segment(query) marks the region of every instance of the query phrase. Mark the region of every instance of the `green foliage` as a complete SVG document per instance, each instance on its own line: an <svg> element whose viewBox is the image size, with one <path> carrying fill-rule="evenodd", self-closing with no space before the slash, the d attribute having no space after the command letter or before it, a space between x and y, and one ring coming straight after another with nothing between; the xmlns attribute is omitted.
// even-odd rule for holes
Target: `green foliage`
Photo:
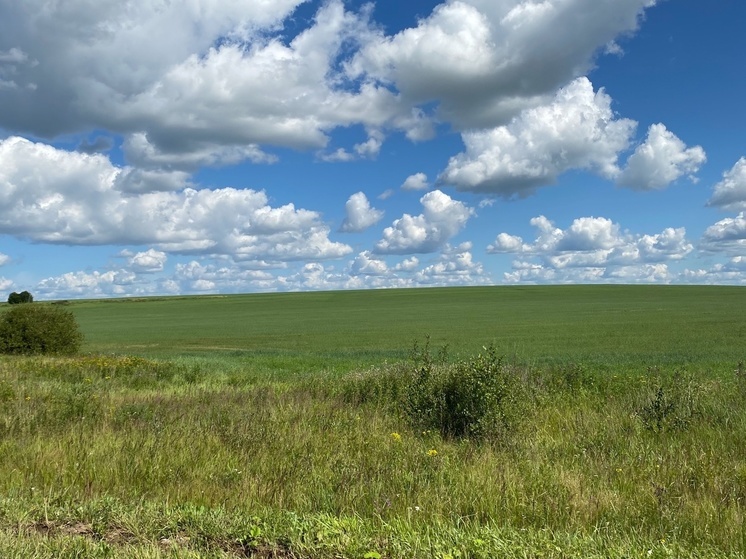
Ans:
<svg viewBox="0 0 746 559"><path fill-rule="evenodd" d="M517 418L514 412L518 387L515 376L498 355L494 347L489 347L475 357L446 365L444 355L437 362L431 357L427 343L421 352L415 349L417 367L407 391L404 407L405 414L419 428L436 430L443 436L449 438L500 439L509 434Z"/></svg>
<svg viewBox="0 0 746 559"><path fill-rule="evenodd" d="M9 295L8 300L8 304L14 304L29 303L33 302L33 296L27 291L20 292L22 293L13 292Z"/></svg>
<svg viewBox="0 0 746 559"><path fill-rule="evenodd" d="M35 304L37 305L18 305L11 308L0 316L0 353L11 354L39 354L72 355L79 351L83 337L72 314L59 308L47 305Z"/></svg>

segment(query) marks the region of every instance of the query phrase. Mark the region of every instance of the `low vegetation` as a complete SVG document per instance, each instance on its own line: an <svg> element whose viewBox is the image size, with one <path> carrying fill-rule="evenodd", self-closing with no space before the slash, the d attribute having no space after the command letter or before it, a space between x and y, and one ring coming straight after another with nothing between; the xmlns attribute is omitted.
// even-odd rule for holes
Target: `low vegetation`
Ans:
<svg viewBox="0 0 746 559"><path fill-rule="evenodd" d="M454 413L453 421L432 424L426 412L424 425L411 407L412 391L422 386L422 361L389 365L341 377L317 373L289 382L266 382L240 370L206 370L189 360L159 361L132 357L6 358L0 362L0 555L6 557L411 557L415 558L494 557L742 557L746 544L746 416L746 388L734 371L706 375L662 370L619 376L599 375L570 366L537 369L502 362L488 353L462 363L433 365L450 390L459 374L467 373L467 386L488 371L517 376L521 385L498 384L503 396L485 399L466 414L458 404L432 417ZM520 415L503 413L510 394L521 397ZM464 423L461 418L488 417L488 422Z"/></svg>
<svg viewBox="0 0 746 559"><path fill-rule="evenodd" d="M740 362L686 361L642 364L616 352L602 361L604 339L584 349L598 356L589 362L520 357L498 342L469 352L458 346L447 351L428 339L401 349L401 358L351 368L346 351L334 358L332 337L311 356L303 353L186 353L155 357L93 353L74 356L7 356L0 358L0 558L212 558L263 557L321 559L592 558L743 558L746 549L746 367ZM716 328L698 332L706 340L720 335ZM136 302L143 318L151 311L146 302ZM674 343L662 333L661 346ZM324 367L321 355L332 355Z"/></svg>

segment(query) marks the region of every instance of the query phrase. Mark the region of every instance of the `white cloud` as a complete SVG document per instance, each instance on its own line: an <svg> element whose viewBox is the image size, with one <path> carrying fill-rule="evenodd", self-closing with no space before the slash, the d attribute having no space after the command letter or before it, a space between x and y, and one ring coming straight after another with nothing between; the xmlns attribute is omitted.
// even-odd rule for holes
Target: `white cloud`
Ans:
<svg viewBox="0 0 746 559"><path fill-rule="evenodd" d="M323 161L332 163L343 162L348 162L356 160L356 156L343 148L339 148L333 152L326 154L320 154L319 158Z"/></svg>
<svg viewBox="0 0 746 559"><path fill-rule="evenodd" d="M181 293L218 291L224 293L243 292L258 289L268 281L272 281L274 277L270 272L262 270L250 270L244 269L232 263L218 264L210 262L205 264L195 261L191 261L185 264L177 264L172 280L175 285Z"/></svg>
<svg viewBox="0 0 746 559"><path fill-rule="evenodd" d="M526 110L507 125L491 129L467 132L462 135L466 148L465 152L451 158L446 169L439 178L439 182L455 185L458 189L499 195L508 198L514 196L525 197L539 186L553 183L560 174L571 169L590 169L607 178L614 178L619 172L617 161L619 152L627 148L637 123L627 119L617 119L611 108L611 98L602 90L595 92L588 78L578 78L557 93L552 103Z"/></svg>
<svg viewBox="0 0 746 559"><path fill-rule="evenodd" d="M725 210L732 211L742 211L746 210L746 157L741 157L731 169L723 174L723 180L715 185L713 194L707 205L717 207Z"/></svg>
<svg viewBox="0 0 746 559"><path fill-rule="evenodd" d="M346 11L341 0L324 1L314 20L288 41L283 35L283 24L304 0L206 0L199 2L89 2L85 0L27 0L0 8L0 127L13 132L48 138L74 132L106 129L126 137L126 153L133 165L184 171L203 164L229 164L238 160L272 161L260 146L274 145L306 149L325 149L332 129L361 123L370 132L368 140L335 153L369 158L377 156L387 130L402 130L415 142L434 136L433 115L427 114L431 100L438 105L438 119L461 128L502 125L521 110L547 100L557 88L590 69L595 56L621 34L634 30L644 9L656 3L651 0L548 0L541 2L470 0L444 2L414 27L387 37L370 18L372 10L366 6L357 13Z"/></svg>
<svg viewBox="0 0 746 559"><path fill-rule="evenodd" d="M644 8L654 5L653 0L621 0L614 2L599 2L595 0L549 0L538 2L479 0L464 0L444 3L436 7L430 16L420 21L417 27L403 30L390 38L380 33L367 42L348 67L352 76L365 75L395 86L406 100L414 104L437 101L440 117L463 129L504 124L521 110L539 103L560 86L588 71L597 52L621 34L635 30Z"/></svg>
<svg viewBox="0 0 746 559"><path fill-rule="evenodd" d="M694 180L693 175L707 159L704 151L699 145L688 149L685 144L662 124L655 124L649 127L647 138L644 143L637 147L634 153L629 157L626 167L617 179L618 185L638 190L654 190L664 188L684 175L688 175Z"/></svg>
<svg viewBox="0 0 746 559"><path fill-rule="evenodd" d="M473 211L461 202L454 200L439 190L435 190L424 195L420 200L423 206L423 213L418 216L404 215L383 231L383 238L375 244L375 252L383 254L409 254L434 252L443 246L464 227Z"/></svg>
<svg viewBox="0 0 746 559"><path fill-rule="evenodd" d="M12 111L1 111L0 121L9 128L29 131L42 135L54 135L79 129L82 124L100 128L121 116L121 106L130 98L158 82L165 72L194 53L204 53L220 37L229 41L250 40L264 30L274 28L304 0L207 0L200 2L153 2L149 0L92 3L82 0L68 0L62 3L51 0L26 0L0 9L0 52L21 53L15 59L17 63L28 62L17 69L16 76L20 91L0 95L0 106L13 107ZM30 83L36 86L31 95L28 90Z"/></svg>
<svg viewBox="0 0 746 559"><path fill-rule="evenodd" d="M271 145L305 149L324 149L329 141L328 131L340 126L362 124L370 131L369 140L354 147L354 153L341 148L322 159L342 161L357 157L374 157L380 149L383 138L382 127L390 127L408 130L421 126L422 117L411 106L403 105L390 89L363 82L356 90L344 86L345 80L334 68L344 46L362 40L369 33L366 20L346 10L340 0L331 0L320 9L312 25L305 29L288 44L271 37L248 44L230 43L211 48L203 55L195 53L173 66L151 86L114 108L125 122L146 123L148 139L158 153L177 154L199 151L219 151L225 147L248 146L256 150L258 145Z"/></svg>
<svg viewBox="0 0 746 559"><path fill-rule="evenodd" d="M401 186L401 190L407 190L411 191L416 190L425 190L429 188L429 185L427 175L423 173L417 173L408 177Z"/></svg>
<svg viewBox="0 0 746 559"><path fill-rule="evenodd" d="M383 218L384 212L371 207L370 203L366 196L363 192L359 192L350 196L345 206L346 212L346 216L339 231L346 232L359 232L364 230L379 222Z"/></svg>
<svg viewBox="0 0 746 559"><path fill-rule="evenodd" d="M356 144L354 147L356 153L361 157L369 159L374 159L380 152L383 143L384 137L383 133L377 130L369 132L368 140L362 143Z"/></svg>
<svg viewBox="0 0 746 559"><path fill-rule="evenodd" d="M153 273L163 271L167 260L167 256L166 253L152 249L150 249L144 252L139 252L128 257L128 266L134 271L140 273Z"/></svg>
<svg viewBox="0 0 746 559"><path fill-rule="evenodd" d="M741 212L734 218L726 218L717 222L706 229L701 240L701 247L706 250L717 252L723 251L730 253L736 252L742 254L746 251L746 213Z"/></svg>
<svg viewBox="0 0 746 559"><path fill-rule="evenodd" d="M498 234L494 242L487 247L487 252L495 254L504 253L517 253L523 251L523 240L521 237L508 234L508 233L502 233Z"/></svg>
<svg viewBox="0 0 746 559"><path fill-rule="evenodd" d="M681 275L682 282L689 283L719 285L729 284L736 285L746 285L746 276L742 260L737 259L741 257L735 257L728 262L715 264L708 269L686 269Z"/></svg>
<svg viewBox="0 0 746 559"><path fill-rule="evenodd" d="M418 267L420 263L419 259L415 255L398 263L394 268L395 271L407 272L411 272L415 271Z"/></svg>
<svg viewBox="0 0 746 559"><path fill-rule="evenodd" d="M7 255L3 253L0 253L0 266L2 266L6 264L10 261L10 257Z"/></svg>
<svg viewBox="0 0 746 559"><path fill-rule="evenodd" d="M632 281L668 281L672 279L665 262L681 260L692 252L694 247L686 238L685 228L668 228L657 234L635 234L622 231L619 225L606 218L598 217L586 217L575 219L568 229L559 229L543 215L530 221L539 231L534 243L526 243L519 237L503 233L499 234L487 250L494 254L507 253L520 254L529 259L513 262L513 271L505 275L508 282L578 282L627 280Z"/></svg>
<svg viewBox="0 0 746 559"><path fill-rule="evenodd" d="M353 276L364 275L383 275L389 272L387 264L382 260L376 257L369 251L364 251L359 254L352 263L350 267L350 272Z"/></svg>
<svg viewBox="0 0 746 559"><path fill-rule="evenodd" d="M349 246L329 240L329 229L321 220L317 212L297 208L292 204L271 208L265 192L227 188L212 190L196 190L189 188L176 192L123 193L119 189L121 176L129 170L114 166L105 156L68 152L19 138L13 137L0 142L0 233L26 238L36 242L82 245L152 245L162 251L233 255L237 258L283 260L340 258L353 251Z"/></svg>
<svg viewBox="0 0 746 559"><path fill-rule="evenodd" d="M140 289L137 285L137 277L135 273L127 270L113 270L104 272L72 272L42 280L37 286L40 297L47 299L74 298L89 298L107 296L114 296L121 297L149 291Z"/></svg>
<svg viewBox="0 0 746 559"><path fill-rule="evenodd" d="M466 243L456 247L446 246L442 253L434 263L425 267L413 276L413 282L418 285L435 285L439 286L458 285L488 285L493 283L490 277L486 274L482 264L473 260L470 243Z"/></svg>

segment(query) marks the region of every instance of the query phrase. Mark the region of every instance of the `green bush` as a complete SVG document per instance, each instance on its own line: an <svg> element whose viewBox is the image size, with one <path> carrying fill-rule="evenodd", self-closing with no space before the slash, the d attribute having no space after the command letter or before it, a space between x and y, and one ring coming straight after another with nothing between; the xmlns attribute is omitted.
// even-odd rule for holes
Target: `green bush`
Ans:
<svg viewBox="0 0 746 559"><path fill-rule="evenodd" d="M14 306L0 315L0 353L11 354L41 354L70 355L78 352L82 343L83 337L72 314L57 307L39 304L23 304Z"/></svg>
<svg viewBox="0 0 746 559"><path fill-rule="evenodd" d="M405 398L404 407L405 413L418 428L437 430L443 437L499 440L505 438L515 426L518 417L517 410L519 383L510 368L505 365L493 347L485 348L484 352L470 359L453 364L437 363L431 358L426 346L420 356Z"/></svg>

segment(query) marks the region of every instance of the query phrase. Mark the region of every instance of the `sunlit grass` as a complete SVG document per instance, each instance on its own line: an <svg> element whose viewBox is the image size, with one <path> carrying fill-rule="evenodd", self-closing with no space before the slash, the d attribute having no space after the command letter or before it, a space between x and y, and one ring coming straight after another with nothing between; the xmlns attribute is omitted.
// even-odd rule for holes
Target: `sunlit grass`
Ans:
<svg viewBox="0 0 746 559"><path fill-rule="evenodd" d="M258 554L294 557L447 557L742 557L746 546L744 527L746 507L746 386L733 369L680 371L664 368L615 376L572 364L561 367L514 365L525 385L523 415L506 438L490 442L445 439L436 432L419 430L402 414L398 399L411 364L385 365L347 375L321 370L302 377L265 378L232 362L222 366L198 360L161 361L139 357L89 355L78 358L6 358L0 361L0 551L2 557L231 557ZM673 408L666 408L659 427L646 416L660 389Z"/></svg>

